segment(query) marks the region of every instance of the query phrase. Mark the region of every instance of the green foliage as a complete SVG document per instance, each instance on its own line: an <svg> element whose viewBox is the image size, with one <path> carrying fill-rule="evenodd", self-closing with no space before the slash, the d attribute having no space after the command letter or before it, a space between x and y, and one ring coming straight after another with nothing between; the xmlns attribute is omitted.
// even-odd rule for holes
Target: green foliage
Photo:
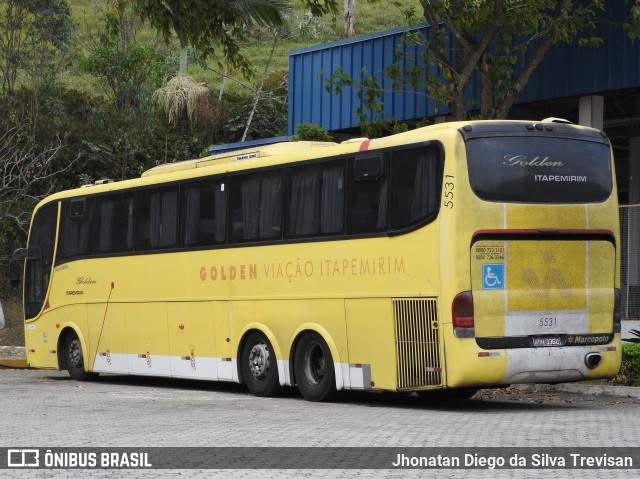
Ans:
<svg viewBox="0 0 640 479"><path fill-rule="evenodd" d="M20 0L19 4L34 16L31 31L40 37L40 40L51 43L57 48L61 50L66 50L71 40L71 35L74 29L71 19L71 9L67 0ZM12 0L4 0L9 2Z"/></svg>
<svg viewBox="0 0 640 479"><path fill-rule="evenodd" d="M382 119L384 103L379 98L385 90L375 75L367 75L367 68L361 68L361 81L356 81L339 67L332 75L331 79L325 79L325 90L330 93L334 90L336 94L341 94L344 88L354 88L360 103L355 112L359 119L359 124L362 134L370 138L376 138L407 131L409 126L405 123L399 123L394 119ZM386 72L387 77L399 81L402 77L412 72L402 72L398 65L391 65Z"/></svg>
<svg viewBox="0 0 640 479"><path fill-rule="evenodd" d="M271 91L264 91L261 98L260 105L253 118L246 140L252 140L286 135L287 131L288 111L286 97ZM225 113L217 124L218 128L215 132L215 141L209 144L231 143L241 141L250 113L254 99L250 96L233 94L226 96L220 109Z"/></svg>
<svg viewBox="0 0 640 479"><path fill-rule="evenodd" d="M640 343L624 343L622 350L622 362L620 371L614 380L614 383L618 385L633 386L640 386Z"/></svg>
<svg viewBox="0 0 640 479"><path fill-rule="evenodd" d="M286 17L289 34L292 37L298 34L300 38L308 39L318 43L331 39L335 39L335 32L324 20L319 17L315 16L309 12L306 12L300 15L293 14Z"/></svg>
<svg viewBox="0 0 640 479"><path fill-rule="evenodd" d="M42 78L47 78L55 64L55 58L67 49L73 29L71 18L71 10L66 0L49 0L45 2L38 0L0 0L0 73L2 84L1 93L11 95L15 94L15 87L20 75L28 75L37 84L42 82Z"/></svg>
<svg viewBox="0 0 640 479"><path fill-rule="evenodd" d="M394 119L389 120L379 119L366 124L361 124L361 130L363 135L369 138L378 138L408 131L408 125L402 122L398 122Z"/></svg>
<svg viewBox="0 0 640 479"><path fill-rule="evenodd" d="M290 141L332 141L333 139L329 133L323 129L318 125L310 123L302 123L297 125L298 134L291 137Z"/></svg>
<svg viewBox="0 0 640 479"><path fill-rule="evenodd" d="M163 2L152 0L137 0L134 5L141 17L161 32L167 43L174 32L180 41L181 48L194 47L203 57L212 56L219 48L228 64L249 74L249 66L247 60L240 52L239 40L244 38L246 27L253 24L261 24L277 26L282 24L282 12L289 8L289 4L284 0L243 0L231 2L221 1L194 2L189 0L170 0Z"/></svg>
<svg viewBox="0 0 640 479"><path fill-rule="evenodd" d="M627 3L630 2L632 3L627 21L625 22L624 27L628 34L630 39L634 40L640 37L640 0L625 0Z"/></svg>
<svg viewBox="0 0 640 479"><path fill-rule="evenodd" d="M153 91L162 85L166 77L172 70L167 54L154 46L141 42L135 34L135 20L131 15L130 0L120 0L116 9L105 12L102 16L104 27L89 39L85 47L86 53L78 56L77 65L80 71L95 78L118 110L137 108L144 103L148 102Z"/></svg>
<svg viewBox="0 0 640 479"><path fill-rule="evenodd" d="M124 50L109 41L95 46L87 55L79 59L78 64L81 71L97 78L106 87L110 98L118 109L138 107L141 103L148 100L153 90L159 87L169 70L165 54L155 48L136 42L131 42Z"/></svg>
<svg viewBox="0 0 640 479"><path fill-rule="evenodd" d="M302 0L305 7L309 9L313 16L320 16L331 13L335 13L337 10L337 0Z"/></svg>

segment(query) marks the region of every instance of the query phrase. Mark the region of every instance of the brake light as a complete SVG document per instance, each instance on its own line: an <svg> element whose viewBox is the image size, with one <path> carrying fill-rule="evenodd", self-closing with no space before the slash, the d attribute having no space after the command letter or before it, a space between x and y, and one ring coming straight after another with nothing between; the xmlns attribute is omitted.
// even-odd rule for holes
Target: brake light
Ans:
<svg viewBox="0 0 640 479"><path fill-rule="evenodd" d="M614 333L621 332L621 320L622 316L621 311L621 293L619 288L614 288L614 304L613 317Z"/></svg>
<svg viewBox="0 0 640 479"><path fill-rule="evenodd" d="M457 294L452 303L452 320L454 328L474 328L474 318L473 297L471 291L465 291Z"/></svg>

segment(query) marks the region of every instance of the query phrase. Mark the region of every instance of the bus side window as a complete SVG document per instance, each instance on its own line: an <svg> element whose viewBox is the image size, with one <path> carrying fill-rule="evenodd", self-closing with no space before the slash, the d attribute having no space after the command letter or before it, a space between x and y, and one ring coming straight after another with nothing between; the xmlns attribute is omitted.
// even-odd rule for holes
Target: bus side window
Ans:
<svg viewBox="0 0 640 479"><path fill-rule="evenodd" d="M61 209L61 221L57 254L57 260L60 261L79 256L90 254L92 251L91 235L93 222L94 202L89 199L81 198L62 202Z"/></svg>
<svg viewBox="0 0 640 479"><path fill-rule="evenodd" d="M354 158L349 161L350 176L348 190L349 194L348 211L348 233L366 233L386 230L388 226L388 159L376 158Z"/></svg>
<svg viewBox="0 0 640 479"><path fill-rule="evenodd" d="M170 187L137 191L135 205L136 237L136 249L140 250L155 249L175 246L177 238L177 227L178 191L177 187Z"/></svg>
<svg viewBox="0 0 640 479"><path fill-rule="evenodd" d="M225 187L226 180L210 180L186 185L182 199L183 237L184 246L203 246L223 243L225 239L226 225L226 209L227 199Z"/></svg>
<svg viewBox="0 0 640 479"><path fill-rule="evenodd" d="M288 222L287 237L297 237L315 235L337 234L343 232L344 202L344 164L341 160L332 162L292 168L288 169L287 180L288 205L287 218Z"/></svg>
<svg viewBox="0 0 640 479"><path fill-rule="evenodd" d="M96 227L97 231L96 238L96 251L99 253L116 253L130 251L132 247L133 217L133 196L127 192L122 194L112 195L101 197L97 200L96 211Z"/></svg>
<svg viewBox="0 0 640 479"><path fill-rule="evenodd" d="M398 150L392 153L391 172L392 181L391 196L391 229L402 229L420 223L436 212L439 204L439 180L440 150L434 146Z"/></svg>
<svg viewBox="0 0 640 479"><path fill-rule="evenodd" d="M263 173L256 173L240 175L232 178L230 183L230 240L235 241L250 241L266 239L278 239L282 237L282 184L283 170L276 170Z"/></svg>

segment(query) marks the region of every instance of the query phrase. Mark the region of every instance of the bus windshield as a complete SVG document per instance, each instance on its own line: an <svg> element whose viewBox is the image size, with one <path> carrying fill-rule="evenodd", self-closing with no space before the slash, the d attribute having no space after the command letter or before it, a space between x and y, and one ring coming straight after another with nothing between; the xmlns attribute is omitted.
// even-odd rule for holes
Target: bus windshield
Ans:
<svg viewBox="0 0 640 479"><path fill-rule="evenodd" d="M525 203L597 203L605 201L612 193L612 175L609 147L607 143L554 137L494 137L470 138L466 143L468 166L471 186L475 194L482 199L489 201Z"/></svg>

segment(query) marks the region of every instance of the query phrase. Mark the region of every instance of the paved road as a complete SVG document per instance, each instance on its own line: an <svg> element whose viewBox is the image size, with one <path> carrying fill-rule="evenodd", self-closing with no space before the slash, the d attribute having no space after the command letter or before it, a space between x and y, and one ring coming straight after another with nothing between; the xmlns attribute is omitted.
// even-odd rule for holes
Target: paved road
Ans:
<svg viewBox="0 0 640 479"><path fill-rule="evenodd" d="M411 395L347 394L340 403L312 403L304 401L293 391L278 399L255 398L238 385L103 375L95 382L74 382L63 372L0 369L0 447L182 447L347 446L386 447L477 446L536 447L543 452L555 447L572 446L585 447L640 446L640 399L552 392L512 391L483 392L479 397L458 404L430 405ZM10 471L13 477L209 477L213 475L228 477L282 477L282 471L181 471L177 470L129 471L95 470L83 475L75 471L41 471ZM288 470L287 477L399 477L427 475L431 477L469 477L469 471L451 470L438 472L409 470L332 470L328 471ZM637 477L638 471L553 470L544 472L544 477ZM502 471L475 470L472 477L537 477L541 471L506 470Z"/></svg>

